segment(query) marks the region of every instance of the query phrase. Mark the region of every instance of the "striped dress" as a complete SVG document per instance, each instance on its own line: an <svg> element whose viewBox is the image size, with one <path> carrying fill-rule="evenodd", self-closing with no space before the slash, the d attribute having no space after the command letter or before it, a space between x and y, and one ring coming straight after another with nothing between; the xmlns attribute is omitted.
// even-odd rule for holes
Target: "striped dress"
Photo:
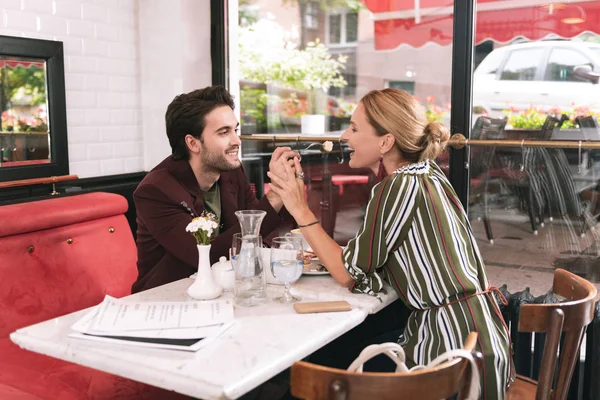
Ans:
<svg viewBox="0 0 600 400"><path fill-rule="evenodd" d="M403 335L399 339L410 362L419 365L425 365L439 355L449 350L461 348L469 332L478 331L478 349L484 356L484 367L482 374L482 399L503 399L507 383L512 374L509 336L492 293L476 294L488 290L489 286L484 264L465 212L447 178L434 162L424 161L400 168L374 187L367 208L366 218L356 237L350 240L343 254L344 265L354 280L352 291L375 295L383 288L383 280L388 281L396 290L400 298L412 311Z"/></svg>

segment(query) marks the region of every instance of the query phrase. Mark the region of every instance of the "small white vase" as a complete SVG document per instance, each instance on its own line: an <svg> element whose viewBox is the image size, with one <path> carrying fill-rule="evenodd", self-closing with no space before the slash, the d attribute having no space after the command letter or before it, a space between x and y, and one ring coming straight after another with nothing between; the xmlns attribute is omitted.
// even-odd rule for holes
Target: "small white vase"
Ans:
<svg viewBox="0 0 600 400"><path fill-rule="evenodd" d="M304 134L322 135L325 134L325 115L301 115L301 133Z"/></svg>
<svg viewBox="0 0 600 400"><path fill-rule="evenodd" d="M211 245L197 245L199 255L198 268L198 272L194 283L188 288L187 292L190 297L200 300L210 300L219 297L222 293L222 289L213 279L210 261L210 253Z"/></svg>

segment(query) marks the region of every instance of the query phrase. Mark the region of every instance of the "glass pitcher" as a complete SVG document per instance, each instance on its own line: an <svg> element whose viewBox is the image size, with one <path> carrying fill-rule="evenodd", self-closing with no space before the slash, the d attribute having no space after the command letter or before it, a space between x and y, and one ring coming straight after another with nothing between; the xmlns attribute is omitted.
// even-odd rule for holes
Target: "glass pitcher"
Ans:
<svg viewBox="0 0 600 400"><path fill-rule="evenodd" d="M266 215L266 211L256 210L243 210L235 212L240 224L242 232L238 235L234 235L230 256L236 275L236 283L234 289L234 299L236 304L243 306L255 306L263 303L266 299L265 289L266 285L265 266L263 265L262 252L262 238L260 235L260 228L262 221Z"/></svg>

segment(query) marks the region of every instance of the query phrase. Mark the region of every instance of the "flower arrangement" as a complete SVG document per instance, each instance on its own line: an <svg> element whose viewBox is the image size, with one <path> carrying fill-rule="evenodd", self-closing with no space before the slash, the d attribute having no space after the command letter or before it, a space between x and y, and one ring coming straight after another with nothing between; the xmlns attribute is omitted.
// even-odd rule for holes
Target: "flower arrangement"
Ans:
<svg viewBox="0 0 600 400"><path fill-rule="evenodd" d="M450 110L451 107L449 103L442 107L438 106L435 102L435 96L427 96L425 106L424 104L426 117L428 122L442 122L443 119Z"/></svg>
<svg viewBox="0 0 600 400"><path fill-rule="evenodd" d="M1 128L2 132L44 132L49 131L45 114L40 108L35 115L29 116L16 116L11 112L6 110L2 112L1 117L2 121Z"/></svg>
<svg viewBox="0 0 600 400"><path fill-rule="evenodd" d="M561 127L562 129L579 128L575 118L583 116L595 116L600 124L600 113L594 113L586 106L577 106L573 103L570 110L563 110L559 108L552 108L546 111L537 106L531 106L527 109L522 111L512 106L502 112L508 119L507 125L513 128L522 129L540 129L543 125L548 115L553 116L560 119L563 114L569 119L564 121Z"/></svg>
<svg viewBox="0 0 600 400"><path fill-rule="evenodd" d="M336 105L333 99L329 98L327 106L327 114L334 117L341 118L350 118L358 105L356 101L352 102L346 101L340 99L336 99L338 104Z"/></svg>
<svg viewBox="0 0 600 400"><path fill-rule="evenodd" d="M300 116L308 113L308 104L307 100L298 98L295 93L292 93L291 96L283 100L281 110L282 114L286 117L293 118L299 118Z"/></svg>
<svg viewBox="0 0 600 400"><path fill-rule="evenodd" d="M215 215L211 213L204 212L198 217L194 218L186 227L186 231L192 234L196 240L198 245L208 245L212 239L218 227L217 219Z"/></svg>
<svg viewBox="0 0 600 400"><path fill-rule="evenodd" d="M509 118L506 124L518 129L536 129L542 127L546 118L546 114L542 110L537 107L532 106L522 112L514 107L511 107L507 110L502 111Z"/></svg>

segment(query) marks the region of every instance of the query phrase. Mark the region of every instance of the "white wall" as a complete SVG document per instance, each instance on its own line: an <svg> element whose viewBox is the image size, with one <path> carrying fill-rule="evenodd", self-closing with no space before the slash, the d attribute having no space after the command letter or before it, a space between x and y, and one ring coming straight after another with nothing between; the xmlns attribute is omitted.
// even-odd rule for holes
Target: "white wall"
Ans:
<svg viewBox="0 0 600 400"><path fill-rule="evenodd" d="M168 105L176 95L210 85L212 80L210 49L210 0L141 0L139 14L142 122L143 130L144 169L149 170L168 155L171 151L165 131L164 115Z"/></svg>
<svg viewBox="0 0 600 400"><path fill-rule="evenodd" d="M0 34L5 35L63 41L65 51L65 71L70 172L83 178L147 170L171 152L164 129L164 113L167 105L176 94L211 84L210 39L210 0L3 0L1 4Z"/></svg>

